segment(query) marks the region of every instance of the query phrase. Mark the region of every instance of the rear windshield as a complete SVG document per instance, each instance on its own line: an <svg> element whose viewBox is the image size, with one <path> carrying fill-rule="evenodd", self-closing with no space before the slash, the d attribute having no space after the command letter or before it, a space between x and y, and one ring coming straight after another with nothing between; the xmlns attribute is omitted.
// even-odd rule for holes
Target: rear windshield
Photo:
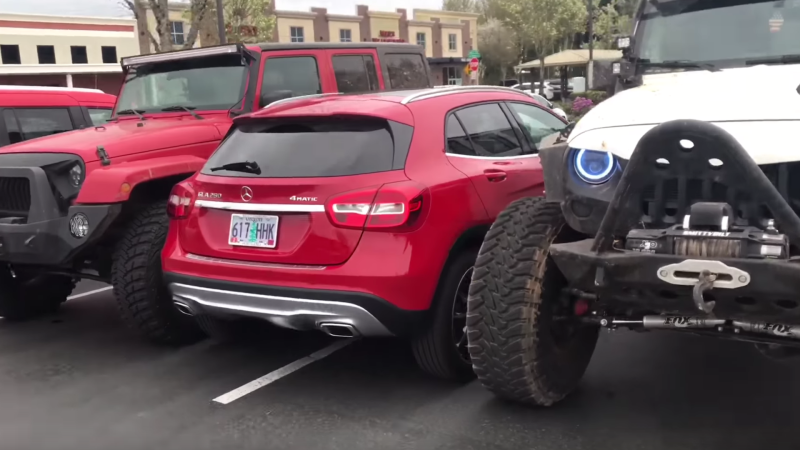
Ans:
<svg viewBox="0 0 800 450"><path fill-rule="evenodd" d="M369 118L338 117L334 118L307 120L276 120L245 123L238 125L221 144L202 170L202 174L232 177L289 178L306 177L329 177L373 173L403 168L411 134L411 127L387 120ZM210 170L224 165L254 161L262 173L256 174L233 170Z"/></svg>

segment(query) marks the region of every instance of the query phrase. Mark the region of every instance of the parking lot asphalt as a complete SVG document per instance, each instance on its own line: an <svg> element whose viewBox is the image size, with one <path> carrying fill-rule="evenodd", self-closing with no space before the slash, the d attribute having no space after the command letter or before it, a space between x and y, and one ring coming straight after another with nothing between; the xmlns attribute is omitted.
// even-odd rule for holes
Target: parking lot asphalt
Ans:
<svg viewBox="0 0 800 450"><path fill-rule="evenodd" d="M800 413L795 401L800 393L800 363L765 361L751 345L676 334L619 332L604 334L579 392L552 408L529 408L497 400L477 383L456 385L428 378L417 369L408 346L394 340L359 340L225 405L212 400L337 342L318 333L294 333L252 323L246 328L243 341L231 345L206 341L184 348L157 347L144 342L121 326L110 290L70 299L58 315L18 324L0 324L0 450L254 449L570 449L800 449ZM104 288L98 283L82 283L76 295Z"/></svg>

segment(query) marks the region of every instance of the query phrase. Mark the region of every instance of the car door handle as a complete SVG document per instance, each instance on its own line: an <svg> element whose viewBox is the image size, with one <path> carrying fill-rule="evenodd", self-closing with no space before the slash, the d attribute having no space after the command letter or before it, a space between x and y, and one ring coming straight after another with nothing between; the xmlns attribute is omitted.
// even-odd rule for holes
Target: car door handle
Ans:
<svg viewBox="0 0 800 450"><path fill-rule="evenodd" d="M506 172L500 170L494 169L488 169L484 171L484 174L490 182L497 182L504 181L507 177Z"/></svg>

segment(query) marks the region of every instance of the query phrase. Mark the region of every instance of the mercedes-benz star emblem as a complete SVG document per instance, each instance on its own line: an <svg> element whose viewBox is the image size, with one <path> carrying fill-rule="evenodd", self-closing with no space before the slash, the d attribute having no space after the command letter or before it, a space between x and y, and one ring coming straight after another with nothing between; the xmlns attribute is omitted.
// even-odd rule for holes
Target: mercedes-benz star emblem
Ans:
<svg viewBox="0 0 800 450"><path fill-rule="evenodd" d="M253 192L251 188L247 186L243 186L241 190L241 197L244 202L248 202L252 200L253 196Z"/></svg>

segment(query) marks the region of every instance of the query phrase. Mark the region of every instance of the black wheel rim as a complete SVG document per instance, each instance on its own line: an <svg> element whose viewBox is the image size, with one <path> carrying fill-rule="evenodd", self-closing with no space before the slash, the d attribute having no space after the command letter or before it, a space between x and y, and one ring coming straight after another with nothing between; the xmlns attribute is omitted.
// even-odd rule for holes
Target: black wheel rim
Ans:
<svg viewBox="0 0 800 450"><path fill-rule="evenodd" d="M471 266L461 277L455 291L452 310L452 325L451 334L453 343L460 358L467 363L471 363L468 347L466 328L467 306L469 288L473 271Z"/></svg>

